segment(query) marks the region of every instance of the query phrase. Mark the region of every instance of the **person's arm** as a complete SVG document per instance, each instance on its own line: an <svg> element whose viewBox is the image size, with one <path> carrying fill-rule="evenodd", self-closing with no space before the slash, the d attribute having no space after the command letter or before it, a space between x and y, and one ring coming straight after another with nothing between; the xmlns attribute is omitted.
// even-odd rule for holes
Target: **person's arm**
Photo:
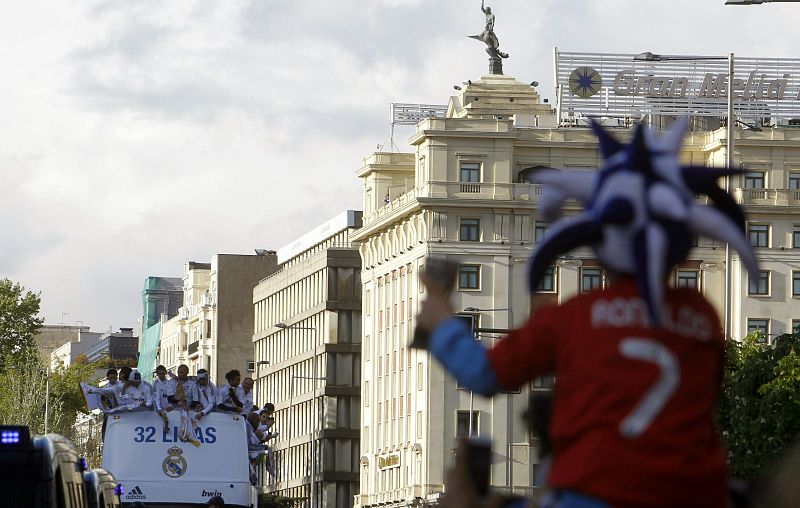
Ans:
<svg viewBox="0 0 800 508"><path fill-rule="evenodd" d="M158 391L158 381L154 381L154 382L151 386L151 394L152 396L154 409L158 412L161 412L165 409L162 407L162 403L160 395Z"/></svg>
<svg viewBox="0 0 800 508"><path fill-rule="evenodd" d="M486 11L484 4L484 0L482 0L481 7L482 12L483 12L485 15Z"/></svg>
<svg viewBox="0 0 800 508"><path fill-rule="evenodd" d="M459 384L485 396L493 395L501 390L488 359L486 348L476 341L468 327L459 318L451 318L435 328L430 335L429 344L430 351L439 362L458 380Z"/></svg>
<svg viewBox="0 0 800 508"><path fill-rule="evenodd" d="M205 415L206 415L213 411L216 406L216 389L214 385L209 380L208 390L207 388L208 396L208 402L204 408L200 411ZM198 396L199 394L199 386L198 388Z"/></svg>
<svg viewBox="0 0 800 508"><path fill-rule="evenodd" d="M224 403L229 396L234 397L233 392L228 385L222 387L219 391L218 397L217 401L219 402L216 407L221 410L229 412L240 412L240 409L235 406L229 406Z"/></svg>

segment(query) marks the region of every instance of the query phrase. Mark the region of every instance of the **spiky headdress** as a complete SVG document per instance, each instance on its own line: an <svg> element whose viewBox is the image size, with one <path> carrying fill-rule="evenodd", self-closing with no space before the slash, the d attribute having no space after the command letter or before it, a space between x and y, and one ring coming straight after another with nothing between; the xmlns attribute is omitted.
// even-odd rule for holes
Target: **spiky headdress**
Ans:
<svg viewBox="0 0 800 508"><path fill-rule="evenodd" d="M693 235L705 235L721 242L726 242L739 253L744 264L753 275L758 269L754 252L744 233L744 214L731 196L717 185L717 178L741 172L730 168L724 169L696 166L680 166L677 156L688 122L684 119L677 122L666 134L659 136L639 125L630 144L624 147L598 124L592 121L592 127L599 140L605 164L597 173L562 172L557 170L543 170L532 176L533 181L546 185L540 211L544 218L551 221L556 219L565 200L573 197L586 208L580 215L560 220L553 225L544 241L531 257L529 269L530 289L536 288L544 273L558 255L583 245L591 245L602 264L616 272L633 275L637 278L640 293L646 304L651 323L658 326L662 320L665 275L672 267L686 258L691 247ZM705 194L714 206L704 206L695 201L695 194Z"/></svg>

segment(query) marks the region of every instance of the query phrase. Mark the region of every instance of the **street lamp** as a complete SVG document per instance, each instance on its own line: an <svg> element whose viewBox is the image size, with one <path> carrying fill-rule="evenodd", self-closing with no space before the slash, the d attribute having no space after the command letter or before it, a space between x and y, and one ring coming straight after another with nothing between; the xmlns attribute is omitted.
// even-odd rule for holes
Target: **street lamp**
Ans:
<svg viewBox="0 0 800 508"><path fill-rule="evenodd" d="M506 480L510 492L513 493L513 464L512 460L513 426L513 400L511 392L507 393L507 440L506 447L507 451L506 470ZM478 313L479 312L499 312L503 311L508 312L509 317L506 330L481 328L474 328L475 332L508 333L509 329L513 326L513 313L512 308L508 307L504 308L487 308L465 307L464 312ZM469 436L472 437L473 430L472 427L474 399L474 392L470 389L469 418Z"/></svg>
<svg viewBox="0 0 800 508"><path fill-rule="evenodd" d="M312 427L311 452L312 456L311 467L311 485L310 504L313 508L315 490L314 486L315 474L316 470L315 468L314 445L315 435L317 431L317 418L315 406L316 393L314 388L314 392L312 395L312 406L314 413L312 417ZM293 400L294 380L299 379L314 380L316 385L316 381L323 380L327 381L327 378L323 377L295 375L292 375L290 379L290 391L289 408L292 408ZM290 455L291 445L291 430L288 434L288 438L286 455Z"/></svg>
<svg viewBox="0 0 800 508"><path fill-rule="evenodd" d="M727 99L726 152L726 164L728 168L734 168L734 131L737 121L734 109L734 53L729 53L728 57L720 56L678 56L660 55L649 52L645 52L636 55L633 60L638 61L658 62L679 61L722 60L728 60ZM723 325L725 338L729 338L731 325L731 304L730 300L731 282L731 276L729 267L731 267L731 253L730 246L726 242L725 259L724 310ZM751 3L762 3L769 0L728 0L728 3L744 4ZM732 181L730 176L726 176L726 191L729 195L732 190Z"/></svg>
<svg viewBox="0 0 800 508"><path fill-rule="evenodd" d="M312 424L311 447L311 478L310 495L311 499L310 506L313 508L316 498L315 480L316 474L316 452L317 408L316 380L325 379L317 377L317 328L311 327L299 326L295 324L290 325L283 323L277 323L275 327L286 330L290 329L303 330L308 330L312 332L313 340L313 349L312 366L313 374L312 378L314 379L312 397ZM294 381L290 381L290 400L291 398L291 392ZM293 376L293 379L300 376Z"/></svg>

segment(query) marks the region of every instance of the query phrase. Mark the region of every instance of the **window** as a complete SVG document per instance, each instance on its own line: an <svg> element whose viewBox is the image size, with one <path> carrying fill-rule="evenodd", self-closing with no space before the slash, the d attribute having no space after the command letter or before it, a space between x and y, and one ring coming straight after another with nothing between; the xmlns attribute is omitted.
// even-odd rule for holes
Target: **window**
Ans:
<svg viewBox="0 0 800 508"><path fill-rule="evenodd" d="M695 270L678 270L676 277L676 287L680 288L684 288L699 289L699 272Z"/></svg>
<svg viewBox="0 0 800 508"><path fill-rule="evenodd" d="M418 392L422 390L424 385L424 373L423 366L422 362L419 362L417 366L417 380L416 378Z"/></svg>
<svg viewBox="0 0 800 508"><path fill-rule="evenodd" d="M765 189L765 183L764 172L746 172L744 175L744 189Z"/></svg>
<svg viewBox="0 0 800 508"><path fill-rule="evenodd" d="M545 222L536 221L535 225L534 234L534 239L535 243L541 242L544 238L548 228L549 224Z"/></svg>
<svg viewBox="0 0 800 508"><path fill-rule="evenodd" d="M794 172L789 174L789 189L792 190L800 190L800 173L796 172Z"/></svg>
<svg viewBox="0 0 800 508"><path fill-rule="evenodd" d="M532 387L535 389L551 389L553 386L555 381L555 377L551 375L547 375L543 376L540 376L534 379Z"/></svg>
<svg viewBox="0 0 800 508"><path fill-rule="evenodd" d="M581 292L588 292L593 290L602 288L602 268L581 268Z"/></svg>
<svg viewBox="0 0 800 508"><path fill-rule="evenodd" d="M479 289L480 267L479 265L461 265L459 268L459 289Z"/></svg>
<svg viewBox="0 0 800 508"><path fill-rule="evenodd" d="M750 296L765 296L769 295L770 283L770 271L766 270L761 270L754 276L749 278L749 282L748 291Z"/></svg>
<svg viewBox="0 0 800 508"><path fill-rule="evenodd" d="M423 434L423 422L422 411L417 411L416 416L416 437L417 439L421 439Z"/></svg>
<svg viewBox="0 0 800 508"><path fill-rule="evenodd" d="M792 319L791 324L791 333L796 334L800 333L800 319Z"/></svg>
<svg viewBox="0 0 800 508"><path fill-rule="evenodd" d="M535 291L540 292L556 292L555 275L555 267L551 266L545 271L543 276L540 280Z"/></svg>
<svg viewBox="0 0 800 508"><path fill-rule="evenodd" d="M747 333L760 332L764 337L759 341L766 344L767 338L769 334L769 319L759 318L748 318L747 323Z"/></svg>
<svg viewBox="0 0 800 508"><path fill-rule="evenodd" d="M460 165L460 170L459 181L463 183L476 183L480 182L480 163L468 162L462 162Z"/></svg>
<svg viewBox="0 0 800 508"><path fill-rule="evenodd" d="M800 225L795 225L793 226L792 235L792 247L795 248L800 248Z"/></svg>
<svg viewBox="0 0 800 508"><path fill-rule="evenodd" d="M480 220L476 219L461 219L460 224L459 241L479 241Z"/></svg>
<svg viewBox="0 0 800 508"><path fill-rule="evenodd" d="M369 407L370 403L369 381L368 380L364 382L364 403L365 407Z"/></svg>
<svg viewBox="0 0 800 508"><path fill-rule="evenodd" d="M796 297L800 296L800 271L792 271L792 295Z"/></svg>
<svg viewBox="0 0 800 508"><path fill-rule="evenodd" d="M767 247L769 242L769 225L763 224L748 224L748 237L752 246L757 247Z"/></svg>
<svg viewBox="0 0 800 508"><path fill-rule="evenodd" d="M469 437L470 421L470 411L466 410L458 410L456 413L456 438L462 438ZM479 422L479 411L472 411L472 436L479 434L478 426Z"/></svg>

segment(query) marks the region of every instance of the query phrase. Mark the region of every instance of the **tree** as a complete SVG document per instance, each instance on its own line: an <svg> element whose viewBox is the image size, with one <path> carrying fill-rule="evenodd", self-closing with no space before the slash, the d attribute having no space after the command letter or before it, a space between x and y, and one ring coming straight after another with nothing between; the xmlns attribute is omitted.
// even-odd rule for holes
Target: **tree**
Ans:
<svg viewBox="0 0 800 508"><path fill-rule="evenodd" d="M4 372L6 364L26 361L23 357L29 349L35 347L34 337L43 324L43 318L38 316L40 308L40 296L27 290L19 284L5 278L0 280L0 372Z"/></svg>
<svg viewBox="0 0 800 508"><path fill-rule="evenodd" d="M772 345L765 344L763 334L755 333L747 336L741 343L730 341L722 396L718 409L718 422L727 446L729 461L733 476L747 479L753 479L767 474L800 433L800 339L800 335L785 334L777 337Z"/></svg>

